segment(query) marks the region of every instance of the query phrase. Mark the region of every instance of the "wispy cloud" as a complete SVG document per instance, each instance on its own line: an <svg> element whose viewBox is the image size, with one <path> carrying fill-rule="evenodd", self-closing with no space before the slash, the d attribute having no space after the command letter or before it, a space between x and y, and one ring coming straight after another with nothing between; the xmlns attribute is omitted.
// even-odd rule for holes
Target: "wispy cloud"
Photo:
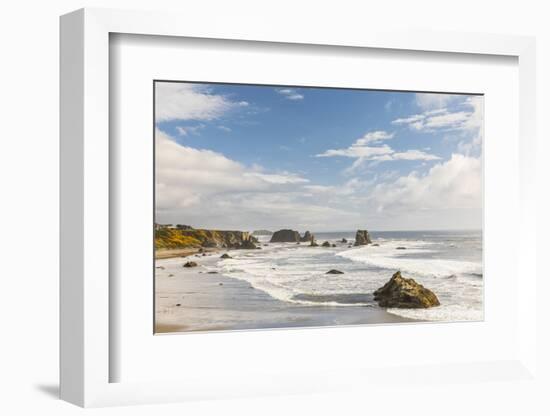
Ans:
<svg viewBox="0 0 550 416"><path fill-rule="evenodd" d="M384 140L389 140L394 137L394 133L387 133L389 132L378 130L380 131L374 131L366 133L363 137L359 138L355 143L355 145L366 145L370 143L378 143Z"/></svg>
<svg viewBox="0 0 550 416"><path fill-rule="evenodd" d="M482 118L481 97L469 97L457 106L464 108L453 111L443 108L428 110L424 112L393 120L391 124L398 125L404 125L415 131L431 132L442 131L465 131L477 129L481 126Z"/></svg>
<svg viewBox="0 0 550 416"><path fill-rule="evenodd" d="M443 108L445 107L454 101L461 98L461 95L456 95L440 93L415 93L415 102L417 106L424 110L430 110Z"/></svg>
<svg viewBox="0 0 550 416"><path fill-rule="evenodd" d="M222 125L218 126L218 128L219 129L226 132L231 132L232 130L232 129L226 126Z"/></svg>
<svg viewBox="0 0 550 416"><path fill-rule="evenodd" d="M194 135L200 135L200 130L204 129L207 126L203 124L197 124L199 125L189 126L176 126L176 130L180 136L187 136L191 134Z"/></svg>
<svg viewBox="0 0 550 416"><path fill-rule="evenodd" d="M211 120L219 118L230 111L240 107L246 107L250 104L245 101L236 102L223 95L214 94L204 85L169 82L156 83L155 89L156 97L156 122L176 120Z"/></svg>
<svg viewBox="0 0 550 416"><path fill-rule="evenodd" d="M378 161L376 162L403 160L421 160L428 161L441 159L438 156L414 149L403 151L396 151L387 144L380 144L381 141L392 139L395 133L390 133L383 131L374 131L365 134L364 136L358 139L350 146L346 148L336 149L329 149L322 153L314 155L317 157L346 157L356 159L351 166L344 171L347 173L351 173L361 166L365 161Z"/></svg>
<svg viewBox="0 0 550 416"><path fill-rule="evenodd" d="M276 89L276 92L281 95L286 99L295 101L296 100L303 100L304 98L303 94L298 93L295 89L287 88L278 88L280 89Z"/></svg>

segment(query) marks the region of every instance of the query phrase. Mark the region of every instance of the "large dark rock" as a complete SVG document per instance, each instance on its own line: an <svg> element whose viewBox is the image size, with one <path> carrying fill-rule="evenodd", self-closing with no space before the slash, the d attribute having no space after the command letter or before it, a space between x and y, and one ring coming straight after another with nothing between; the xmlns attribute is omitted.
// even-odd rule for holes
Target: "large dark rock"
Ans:
<svg viewBox="0 0 550 416"><path fill-rule="evenodd" d="M326 241L322 243L322 247L331 247L331 244L327 241Z"/></svg>
<svg viewBox="0 0 550 416"><path fill-rule="evenodd" d="M297 231L288 229L284 229L282 230L276 231L272 236L270 242L294 242L292 243L299 242L301 239L300 235Z"/></svg>
<svg viewBox="0 0 550 416"><path fill-rule="evenodd" d="M374 300L378 302L379 306L383 307L404 308L428 308L440 305L438 298L433 292L416 282L413 278L408 279L402 277L398 270L385 285L374 292Z"/></svg>
<svg viewBox="0 0 550 416"><path fill-rule="evenodd" d="M314 235L309 232L311 231L306 231L303 236L300 240L302 242L312 242L310 241L314 240Z"/></svg>
<svg viewBox="0 0 550 416"><path fill-rule="evenodd" d="M357 230L355 240L355 246L371 244L372 242L370 238L370 236L367 230Z"/></svg>
<svg viewBox="0 0 550 416"><path fill-rule="evenodd" d="M222 259L232 259L232 258L229 254L225 253L219 257Z"/></svg>

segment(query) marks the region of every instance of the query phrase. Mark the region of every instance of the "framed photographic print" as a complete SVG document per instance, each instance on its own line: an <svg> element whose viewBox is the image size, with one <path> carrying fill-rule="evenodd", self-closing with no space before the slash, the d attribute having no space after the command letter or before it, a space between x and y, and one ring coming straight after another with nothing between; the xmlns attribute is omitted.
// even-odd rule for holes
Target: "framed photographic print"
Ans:
<svg viewBox="0 0 550 416"><path fill-rule="evenodd" d="M536 340L534 188L534 41L530 38L484 35L348 29L329 35L320 25L305 34L298 28L259 27L243 18L242 33L235 33L230 22L209 26L174 14L85 9L61 17L61 397L82 407L333 391L368 391L384 396L388 383L404 395L411 384L429 394L435 383L520 382L533 379Z"/></svg>

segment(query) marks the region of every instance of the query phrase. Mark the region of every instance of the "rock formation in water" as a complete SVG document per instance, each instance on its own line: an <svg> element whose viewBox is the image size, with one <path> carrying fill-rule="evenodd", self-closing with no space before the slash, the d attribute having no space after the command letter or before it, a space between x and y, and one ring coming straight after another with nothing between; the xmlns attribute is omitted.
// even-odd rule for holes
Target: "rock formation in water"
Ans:
<svg viewBox="0 0 550 416"><path fill-rule="evenodd" d="M402 277L398 270L385 285L374 292L374 300L378 302L379 306L383 307L404 308L428 308L440 305L438 298L433 292L416 282L413 278L408 279Z"/></svg>
<svg viewBox="0 0 550 416"><path fill-rule="evenodd" d="M272 236L270 242L294 242L292 243L300 242L301 238L299 233L297 231L289 229L281 229L283 230L276 231Z"/></svg>
<svg viewBox="0 0 550 416"><path fill-rule="evenodd" d="M310 231L306 231L300 241L303 242L311 242L315 238L313 234L310 233Z"/></svg>
<svg viewBox="0 0 550 416"><path fill-rule="evenodd" d="M327 241L326 241L322 243L322 247L331 247L331 244Z"/></svg>
<svg viewBox="0 0 550 416"><path fill-rule="evenodd" d="M370 238L370 236L367 230L357 230L354 244L355 246L371 244L372 242Z"/></svg>
<svg viewBox="0 0 550 416"><path fill-rule="evenodd" d="M198 265L197 263L192 261L189 261L187 262L182 266L188 268L194 267L197 267Z"/></svg>
<svg viewBox="0 0 550 416"><path fill-rule="evenodd" d="M343 274L345 273L341 271L336 269L332 269L325 273L328 274Z"/></svg>

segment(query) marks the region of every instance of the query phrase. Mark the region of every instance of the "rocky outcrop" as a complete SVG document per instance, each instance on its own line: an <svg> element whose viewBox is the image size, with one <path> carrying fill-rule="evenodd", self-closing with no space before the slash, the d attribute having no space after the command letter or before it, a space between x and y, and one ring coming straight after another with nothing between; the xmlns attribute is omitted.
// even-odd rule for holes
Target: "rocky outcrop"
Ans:
<svg viewBox="0 0 550 416"><path fill-rule="evenodd" d="M354 245L357 246L371 244L372 242L370 238L370 236L367 230L357 230Z"/></svg>
<svg viewBox="0 0 550 416"><path fill-rule="evenodd" d="M233 248L244 249L261 249L261 247L256 246L254 242L250 239L249 239L242 241L237 247L233 247Z"/></svg>
<svg viewBox="0 0 550 416"><path fill-rule="evenodd" d="M402 308L428 308L440 305L438 298L434 293L417 282L413 278L408 279L402 277L398 270L385 285L374 292L374 300L378 302L379 306L383 307Z"/></svg>
<svg viewBox="0 0 550 416"><path fill-rule="evenodd" d="M160 228L155 231L155 245L157 249L199 248L220 248L243 249L252 249L256 248L257 239L247 232L239 231L211 230L203 229L192 229Z"/></svg>
<svg viewBox="0 0 550 416"><path fill-rule="evenodd" d="M188 225L180 224L175 225L176 229L185 230L191 230L194 228Z"/></svg>
<svg viewBox="0 0 550 416"><path fill-rule="evenodd" d="M322 247L331 247L331 244L327 241L326 241L322 243Z"/></svg>
<svg viewBox="0 0 550 416"><path fill-rule="evenodd" d="M346 238L342 238L341 243L345 243L344 244L348 242Z"/></svg>
<svg viewBox="0 0 550 416"><path fill-rule="evenodd" d="M276 231L272 236L270 242L274 243L275 242L291 242L293 243L300 242L301 238L299 233L297 231L289 229L284 229L282 230Z"/></svg>
<svg viewBox="0 0 550 416"><path fill-rule="evenodd" d="M345 273L341 271L336 269L332 269L330 270L325 274L343 274Z"/></svg>
<svg viewBox="0 0 550 416"><path fill-rule="evenodd" d="M219 257L222 259L232 259L232 258L229 254L225 253Z"/></svg>
<svg viewBox="0 0 550 416"><path fill-rule="evenodd" d="M301 237L300 241L303 242L310 242L314 240L314 235L309 232L311 231L306 231L302 237Z"/></svg>
<svg viewBox="0 0 550 416"><path fill-rule="evenodd" d="M268 230L254 230L252 233L253 236L262 236L273 235L273 232Z"/></svg>
<svg viewBox="0 0 550 416"><path fill-rule="evenodd" d="M316 247L320 246L316 243L316 241L312 239L310 243L310 246L312 247Z"/></svg>

